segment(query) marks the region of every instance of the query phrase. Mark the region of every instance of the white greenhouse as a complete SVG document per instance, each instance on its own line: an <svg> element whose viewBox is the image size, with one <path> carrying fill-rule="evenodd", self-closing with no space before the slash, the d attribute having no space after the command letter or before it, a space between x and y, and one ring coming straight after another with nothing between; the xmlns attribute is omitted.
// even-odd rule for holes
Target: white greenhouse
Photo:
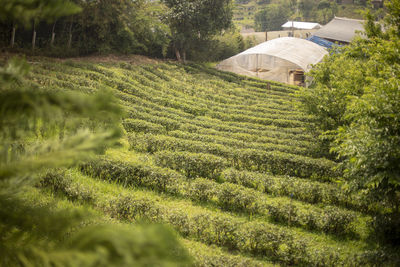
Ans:
<svg viewBox="0 0 400 267"><path fill-rule="evenodd" d="M220 70L232 72L243 75L251 76L274 81L297 85L304 85L304 73L309 71L313 64L319 63L328 52L324 48L310 41L302 39L290 37L282 37L262 43L239 54L231 57L219 63L216 67Z"/></svg>

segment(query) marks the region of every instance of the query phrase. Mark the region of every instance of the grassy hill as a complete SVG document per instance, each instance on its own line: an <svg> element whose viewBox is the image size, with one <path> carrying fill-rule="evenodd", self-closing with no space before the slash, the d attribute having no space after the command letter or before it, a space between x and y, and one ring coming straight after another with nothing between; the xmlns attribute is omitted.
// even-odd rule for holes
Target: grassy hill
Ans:
<svg viewBox="0 0 400 267"><path fill-rule="evenodd" d="M368 238L370 231L369 224L375 210L361 195L347 195L335 182L341 174L331 168L336 165L332 161L316 156L313 137L304 129L312 119L296 109L296 88L221 72L205 65L195 64L184 65L172 62L132 58L128 60L52 60L48 59L32 60L34 67L29 77L33 85L51 90L67 90L91 93L106 87L114 92L125 110L125 117L122 124L126 132L119 148L108 150L104 156L90 160L76 168L51 173L39 189L32 191L31 199L54 199L62 205L77 208L86 207L103 220L130 223L145 221L168 224L178 232L181 240L194 258L198 266L267 266L272 265L335 266L339 265L352 266L388 262L392 260L387 252L383 252Z"/></svg>

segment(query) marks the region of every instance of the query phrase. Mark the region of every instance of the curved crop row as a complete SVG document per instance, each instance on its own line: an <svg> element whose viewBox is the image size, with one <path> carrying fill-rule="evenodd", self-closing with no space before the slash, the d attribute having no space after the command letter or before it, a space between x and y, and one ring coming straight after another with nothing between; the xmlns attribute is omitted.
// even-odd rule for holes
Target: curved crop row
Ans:
<svg viewBox="0 0 400 267"><path fill-rule="evenodd" d="M342 206L346 208L362 211L366 211L374 207L369 207L368 201L361 196L347 193L339 187L332 184L313 181L287 176L273 176L263 173L244 171L239 171L231 168L223 171L222 176L222 180L236 184L242 185L249 188L253 188L259 191L276 196L289 196L295 199L313 204L322 203L332 205Z"/></svg>
<svg viewBox="0 0 400 267"><path fill-rule="evenodd" d="M229 165L238 169L262 171L274 174L287 175L304 178L308 178L325 181L329 181L334 177L338 177L339 173L333 170L335 163L325 159L316 159L293 154L290 154L277 151L264 151L253 149L233 149L217 144L180 139L168 136L145 134L147 135L130 135L129 140L131 148L141 152L145 152L152 153L163 150L180 151L186 151L198 153L207 153L224 157L229 161Z"/></svg>
<svg viewBox="0 0 400 267"><path fill-rule="evenodd" d="M91 203L96 207L119 219L128 221L145 220L170 224L184 237L190 237L207 244L213 244L233 250L257 256L266 257L271 260L287 265L328 266L335 266L339 265L354 266L362 264L373 264L379 262L379 258L365 256L377 254L375 251L344 253L331 245L322 244L315 246L313 239L309 236L296 237L293 232L287 229L258 221L249 222L218 212L205 211L201 209L187 213L186 208L177 207L173 204L166 207L166 203L162 204L158 201L148 197L142 197L127 193L121 194L113 194L108 189L108 204L104 202L105 196L99 197L92 185L88 187L80 183L73 192L61 189L73 180L55 185L67 195L71 193L74 200L81 200L78 196L82 193L89 197Z"/></svg>

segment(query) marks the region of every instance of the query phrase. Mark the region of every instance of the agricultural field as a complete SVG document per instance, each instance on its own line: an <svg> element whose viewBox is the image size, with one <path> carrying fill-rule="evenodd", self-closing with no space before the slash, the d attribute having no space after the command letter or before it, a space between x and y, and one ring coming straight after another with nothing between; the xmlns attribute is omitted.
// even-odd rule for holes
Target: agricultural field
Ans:
<svg viewBox="0 0 400 267"><path fill-rule="evenodd" d="M335 169L336 163L320 156L316 148L315 141L305 128L312 126L312 119L297 109L296 87L258 80L218 71L204 64L181 64L171 61L145 61L138 63L127 61L91 62L83 60L68 60L32 59L33 68L27 79L33 86L54 90L80 91L90 94L103 89L111 90L124 108L124 118L121 124L125 132L119 147L107 150L105 154L91 159L74 168L49 172L31 194L54 199L66 206L89 209L105 220L133 224L143 221L170 225L179 235L179 239L189 251L197 266L272 266L276 265L333 266L395 265L397 258L392 252L382 250L370 238L371 231L370 224L378 208L361 195L349 194L340 188L341 173Z"/></svg>

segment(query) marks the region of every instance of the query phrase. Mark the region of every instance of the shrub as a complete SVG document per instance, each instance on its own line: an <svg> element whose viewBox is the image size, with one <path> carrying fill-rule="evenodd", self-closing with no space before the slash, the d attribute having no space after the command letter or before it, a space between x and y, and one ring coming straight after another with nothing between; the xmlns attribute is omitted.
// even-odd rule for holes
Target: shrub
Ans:
<svg viewBox="0 0 400 267"><path fill-rule="evenodd" d="M133 162L129 163L101 158L80 165L80 169L85 173L108 181L116 181L126 186L130 185L135 186L144 186L156 190L164 192L175 192L179 184L179 180L184 179L181 175L169 169L161 168L154 166L150 166L140 162Z"/></svg>
<svg viewBox="0 0 400 267"><path fill-rule="evenodd" d="M205 177L216 179L221 175L222 170L226 167L227 163L225 159L213 155L201 153L178 152L162 151L157 153L153 156L157 165L170 168L175 170L182 171L188 178Z"/></svg>
<svg viewBox="0 0 400 267"><path fill-rule="evenodd" d="M198 201L208 201L212 199L216 194L215 189L215 182L213 182L207 179L202 178L198 178L191 182L190 182L188 191L187 193L190 199Z"/></svg>
<svg viewBox="0 0 400 267"><path fill-rule="evenodd" d="M258 211L257 194L253 191L239 186L234 184L228 183L224 183L219 186L217 194L218 200L218 204L222 207L227 210L245 211L247 212L254 213Z"/></svg>
<svg viewBox="0 0 400 267"><path fill-rule="evenodd" d="M122 122L124 127L127 132L137 132L152 133L156 133L156 134L165 132L166 131L164 126L142 120L136 119L126 119Z"/></svg>

